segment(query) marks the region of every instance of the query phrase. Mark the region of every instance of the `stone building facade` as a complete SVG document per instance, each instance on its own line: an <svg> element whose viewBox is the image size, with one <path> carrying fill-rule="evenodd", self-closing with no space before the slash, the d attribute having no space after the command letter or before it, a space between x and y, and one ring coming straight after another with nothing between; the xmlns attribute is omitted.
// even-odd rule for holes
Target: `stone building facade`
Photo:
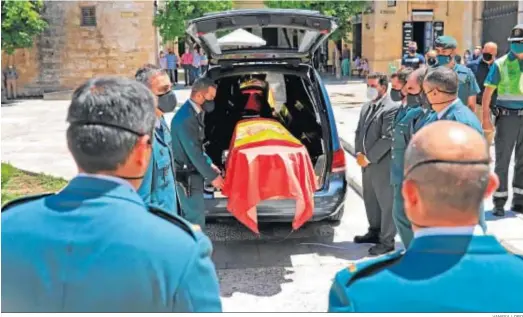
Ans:
<svg viewBox="0 0 523 317"><path fill-rule="evenodd" d="M86 80L94 76L107 75L133 76L137 68L145 63L155 63L158 45L157 31L153 24L156 4L152 1L46 1L42 15L47 20L49 27L36 39L33 49L20 49L10 57L2 51L2 69L10 62L16 65L20 76L18 84L22 96L40 96L47 92L73 89Z"/></svg>
<svg viewBox="0 0 523 317"><path fill-rule="evenodd" d="M455 37L458 42L458 54L463 55L466 49L472 50L475 46L480 45L487 41L495 41L500 47L500 53L504 53L508 46L506 40L512 27L517 23L523 23L523 1L488 1L484 0L464 1L409 1L372 1L370 7L355 24L354 31L360 33L350 35L348 39L357 37L361 39L359 47L353 47L353 51L361 51L362 56L368 58L371 70L376 71L388 72L392 66L399 66L400 60L405 51L406 45L406 40L411 39L418 43L419 53L423 53L431 47L436 36L443 34Z"/></svg>
<svg viewBox="0 0 523 317"><path fill-rule="evenodd" d="M413 40L418 43L418 52L424 54L432 45L435 38L439 35L443 34L455 37L458 42L458 51L462 51L473 46L472 36L473 14L473 1L374 1L367 13L363 14L360 27L362 40L361 55L369 60L371 70L386 72L390 70L391 64L398 66L400 59L405 52L407 41Z"/></svg>

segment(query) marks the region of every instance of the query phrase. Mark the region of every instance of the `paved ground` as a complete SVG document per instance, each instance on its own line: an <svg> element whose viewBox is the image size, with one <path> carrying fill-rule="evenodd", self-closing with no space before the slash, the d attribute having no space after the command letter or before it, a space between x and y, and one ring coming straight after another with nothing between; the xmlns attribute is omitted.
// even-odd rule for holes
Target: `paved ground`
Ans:
<svg viewBox="0 0 523 317"><path fill-rule="evenodd" d="M335 227L325 223L310 223L286 239L290 230L290 224L261 225L262 238L258 239L236 222L211 224L208 229L215 248L214 260L220 277L222 298L225 311L312 312L325 311L327 307L327 297L332 278L337 271L345 267L351 262L365 257L368 246L356 245L351 242L354 236L366 232L367 224L363 203L358 194L351 190L347 195L345 215L340 225ZM36 100L3 107L1 121L2 161L7 161L22 169L70 178L75 175L75 165L69 157L65 143L66 113L68 101L46 101ZM365 85L354 83L348 85L333 81L327 81L327 88L334 104L341 137L350 143L353 138L353 128L358 116L358 107L365 95ZM513 242L523 238L523 221L511 215L505 219L489 221L489 226L502 239ZM347 177L357 189L361 176L353 158L347 154L348 164ZM185 100L188 96L188 90L178 90L178 100Z"/></svg>

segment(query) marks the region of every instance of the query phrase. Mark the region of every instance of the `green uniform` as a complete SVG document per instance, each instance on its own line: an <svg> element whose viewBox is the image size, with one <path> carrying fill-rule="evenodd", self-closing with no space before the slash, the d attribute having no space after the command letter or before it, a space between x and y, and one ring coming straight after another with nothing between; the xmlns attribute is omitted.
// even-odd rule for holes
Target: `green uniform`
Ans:
<svg viewBox="0 0 523 317"><path fill-rule="evenodd" d="M185 219L192 223L204 228L205 224L205 205L203 193L204 179L212 182L219 174L211 167L212 161L203 150L204 127L203 120L203 113L197 113L191 101L187 101L177 112L172 120L171 127L171 131L174 163L177 180L176 190L180 202L181 214ZM189 174L187 182L184 187L178 180L179 176L183 171Z"/></svg>
<svg viewBox="0 0 523 317"><path fill-rule="evenodd" d="M458 87L458 96L461 101L466 105L468 105L468 97L475 96L481 92L481 90L478 84L474 74L469 68L465 66L457 63L454 67L454 71L457 73L459 82Z"/></svg>
<svg viewBox="0 0 523 317"><path fill-rule="evenodd" d="M414 132L414 126L419 120L425 116L423 109L419 106L413 107L402 106L398 111L394 123L394 127L391 151L391 184L393 187L394 196L393 209L393 217L397 230L406 249L412 240L413 234L410 222L406 216L404 208L404 201L401 193L401 189L403 180L405 152L409 142Z"/></svg>

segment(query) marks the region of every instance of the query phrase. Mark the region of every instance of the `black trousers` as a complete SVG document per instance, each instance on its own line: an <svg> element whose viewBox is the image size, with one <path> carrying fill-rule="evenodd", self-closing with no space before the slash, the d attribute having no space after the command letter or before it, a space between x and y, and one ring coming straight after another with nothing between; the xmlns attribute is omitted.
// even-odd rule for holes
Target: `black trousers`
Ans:
<svg viewBox="0 0 523 317"><path fill-rule="evenodd" d="M495 145L495 173L499 176L500 184L493 196L493 202L496 207L503 207L508 199L508 189L509 167L513 151L515 159L514 173L512 182L513 196L512 205L523 205L523 116L511 115L501 115L496 119Z"/></svg>

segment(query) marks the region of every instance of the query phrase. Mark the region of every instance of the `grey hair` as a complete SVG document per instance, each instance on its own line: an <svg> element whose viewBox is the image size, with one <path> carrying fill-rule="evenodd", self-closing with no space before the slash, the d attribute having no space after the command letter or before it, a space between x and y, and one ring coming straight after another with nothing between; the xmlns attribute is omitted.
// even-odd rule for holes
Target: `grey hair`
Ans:
<svg viewBox="0 0 523 317"><path fill-rule="evenodd" d="M199 78L193 83L191 91L191 96L199 92L207 92L210 87L216 88L217 86L214 81L208 78L202 77L203 78Z"/></svg>
<svg viewBox="0 0 523 317"><path fill-rule="evenodd" d="M145 64L145 65L138 69L135 75L135 79L139 82L140 82L149 88L151 88L151 78L159 74L162 74L166 75L167 73L161 68L155 65L151 64Z"/></svg>
<svg viewBox="0 0 523 317"><path fill-rule="evenodd" d="M72 100L68 110L67 120L70 124L66 132L68 147L79 168L89 173L94 173L102 171L114 171L127 160L139 137L137 134L146 135L152 135L156 120L154 98L149 89L142 84L130 79L115 77L102 77L89 80L74 91ZM135 131L136 133L129 132L125 129ZM82 124L82 122L90 122L90 124Z"/></svg>
<svg viewBox="0 0 523 317"><path fill-rule="evenodd" d="M458 87L459 83L457 73L452 69L445 67L436 67L429 71L424 78L424 82L427 82L431 87L436 88L441 91L448 93L452 95L457 95Z"/></svg>
<svg viewBox="0 0 523 317"><path fill-rule="evenodd" d="M406 84L407 80L410 75L414 70L414 69L408 67L397 71L391 75L391 79L394 78L398 78L398 79L402 84Z"/></svg>
<svg viewBox="0 0 523 317"><path fill-rule="evenodd" d="M427 73L428 69L427 67L422 65L418 69L414 70L411 74L411 76L415 76L416 83L421 87L423 83L423 81Z"/></svg>
<svg viewBox="0 0 523 317"><path fill-rule="evenodd" d="M486 165L467 165L448 163L431 163L415 167L404 179L416 182L422 201L423 199L433 211L449 209L460 210L464 212L471 211L478 211L483 200L483 196L489 181L489 167ZM408 146L405 156L405 171L408 171L413 165L435 158L418 144L413 142ZM484 157L488 157L487 150Z"/></svg>

